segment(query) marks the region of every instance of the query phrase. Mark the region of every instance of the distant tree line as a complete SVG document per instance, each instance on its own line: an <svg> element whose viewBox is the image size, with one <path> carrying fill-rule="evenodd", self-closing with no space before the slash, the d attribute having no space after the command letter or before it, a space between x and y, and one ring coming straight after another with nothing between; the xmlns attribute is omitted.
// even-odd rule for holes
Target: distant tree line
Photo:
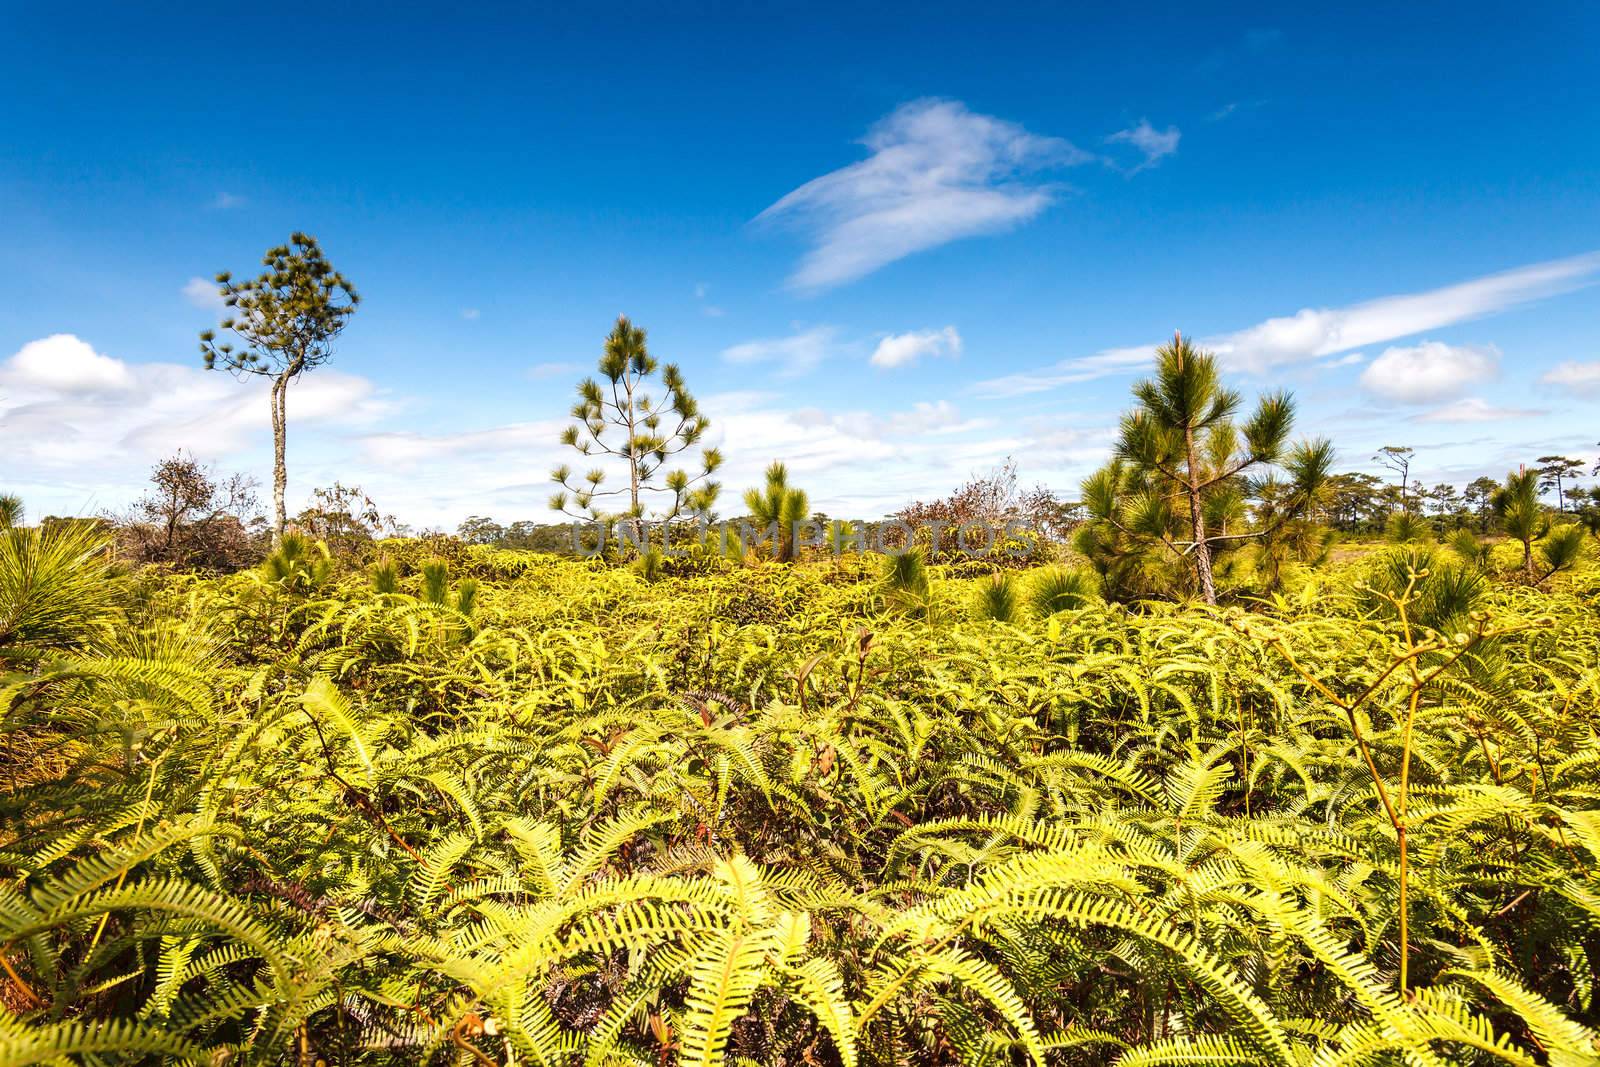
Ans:
<svg viewBox="0 0 1600 1067"><path fill-rule="evenodd" d="M1583 485L1585 461L1552 453L1497 479L1427 485L1411 476L1418 452L1409 445L1385 445L1371 458L1387 475L1332 471L1334 449L1325 439L1291 442L1295 402L1286 392L1263 395L1244 419L1240 394L1224 385L1215 358L1180 335L1159 350L1153 376L1133 387L1134 408L1123 417L1111 461L1082 484L1078 500L1063 500L1045 486L1021 487L1014 459L973 477L946 497L917 501L880 520L838 519L816 511L780 460L741 498L746 513L726 520L765 531L757 543L704 545L705 552L746 559L796 560L818 543L880 543L885 527L903 524L918 531L909 544L930 562L949 562L965 528L1024 526L1028 550L1006 558L1032 559L1069 540L1112 590L1145 588L1156 572L1207 602L1217 601L1218 573L1249 559L1271 589L1288 562L1313 562L1325 556L1336 537L1475 538L1501 533L1523 543L1528 577L1537 578L1535 544L1546 544L1554 527L1572 526L1600 536L1600 485ZM324 544L334 556L368 560L381 540L411 532L359 487L338 483L313 490L308 505L293 517L286 508L288 389L302 375L326 363L360 300L351 283L331 265L315 238L300 232L265 253L259 276L241 281L221 272L216 281L228 315L200 337L205 366L268 381L274 445L271 518L262 514L253 479L220 471L180 451L153 466L148 491L125 512L91 520L115 532L119 552L134 561L204 572L251 565L293 528ZM718 516L720 451L697 447L710 425L676 364L658 364L644 329L622 315L604 340L595 374L582 380L561 442L593 465L582 472L558 465L550 508L617 537L616 560L650 554L644 526L669 527L675 543ZM507 524L477 514L460 523L455 536L465 544L574 555L573 524L522 519ZM0 494L0 527L21 525L22 501Z"/></svg>
<svg viewBox="0 0 1600 1067"><path fill-rule="evenodd" d="M528 520L520 520L505 525L483 516L470 516L457 527L456 536L467 544L486 545L504 548L567 555L574 555L572 523L541 523Z"/></svg>
<svg viewBox="0 0 1600 1067"><path fill-rule="evenodd" d="M1443 482L1429 487L1420 481L1412 481L1405 489L1367 473L1351 472L1331 476L1316 512L1331 529L1348 534L1382 535L1396 515L1411 515L1425 520L1441 536L1462 528L1487 534L1497 528L1493 500L1505 483L1483 475L1461 486ZM1600 532L1600 485L1582 486L1576 480L1584 475L1585 463L1566 456L1542 456L1522 470L1532 471L1542 506ZM1600 463L1589 474L1600 475Z"/></svg>

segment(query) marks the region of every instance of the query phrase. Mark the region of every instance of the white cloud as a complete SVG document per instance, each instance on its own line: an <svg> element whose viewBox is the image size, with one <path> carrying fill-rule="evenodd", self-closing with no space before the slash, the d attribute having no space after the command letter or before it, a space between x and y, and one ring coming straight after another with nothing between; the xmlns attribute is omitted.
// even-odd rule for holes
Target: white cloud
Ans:
<svg viewBox="0 0 1600 1067"><path fill-rule="evenodd" d="M1385 297L1340 309L1303 309L1292 316L1276 318L1218 340L1214 347L1233 368L1255 371L1406 337L1493 314L1527 302L1565 292L1589 284L1600 267L1599 252L1564 259L1544 262L1424 292Z"/></svg>
<svg viewBox="0 0 1600 1067"><path fill-rule="evenodd" d="M1470 397L1415 417L1413 421L1421 423L1468 423L1498 421L1509 419L1542 416L1549 413L1543 410L1494 407L1481 398Z"/></svg>
<svg viewBox="0 0 1600 1067"><path fill-rule="evenodd" d="M962 339L953 324L940 330L930 329L886 336L879 343L869 360L872 365L882 368L891 368L910 365L925 357L930 358L945 356L957 358L962 350Z"/></svg>
<svg viewBox="0 0 1600 1067"><path fill-rule="evenodd" d="M190 278L182 288L182 294L192 306L219 313L226 309L226 305L217 284L197 276Z"/></svg>
<svg viewBox="0 0 1600 1067"><path fill-rule="evenodd" d="M1366 358L1363 352L1353 352L1337 358L1328 360L1317 364L1318 368L1328 370L1360 364L1364 362Z"/></svg>
<svg viewBox="0 0 1600 1067"><path fill-rule="evenodd" d="M6 480L41 500L34 512L66 506L65 500L97 500L121 508L141 490L151 462L182 447L205 460L220 460L235 470L255 462L264 471L263 448L271 442L266 380L255 377L240 382L223 372L207 372L197 364L130 363L98 353L73 334L59 334L29 343L0 365L0 455L5 456ZM289 398L291 460L307 458L320 431L369 424L392 409L368 379L324 368L295 382ZM300 478L298 462L291 473Z"/></svg>
<svg viewBox="0 0 1600 1067"><path fill-rule="evenodd" d="M1145 119L1141 119L1135 126L1113 133L1106 138L1106 143L1130 145L1144 156L1142 161L1127 172L1132 174L1154 166L1164 158L1176 152L1182 132L1174 125L1164 130L1157 130Z"/></svg>
<svg viewBox="0 0 1600 1067"><path fill-rule="evenodd" d="M814 506L835 515L877 517L913 501L949 492L969 474L987 469L1012 454L1023 460L1028 478L1050 476L1063 460L1060 446L1034 444L1060 432L1058 425L997 433L989 420L966 417L949 401L923 402L896 411L835 411L788 407L778 392L740 391L701 396L701 407L713 416L704 446L721 448L728 460L717 476L723 487L718 511L724 516L741 514L743 490L761 485L765 466L775 458L788 464L793 483L808 491ZM557 443L564 419L481 427L457 433L373 432L360 439L361 482L385 508L410 521L437 521L452 525L466 515L488 513L502 520L562 521L545 503L553 489L546 472L561 462L582 468L592 463ZM1085 474L1104 454L1103 446L1091 457L1071 458L1070 477L1057 480L1062 486Z"/></svg>
<svg viewBox="0 0 1600 1067"><path fill-rule="evenodd" d="M1230 102L1212 111L1205 116L1207 122L1221 122L1234 116L1253 111L1266 105L1267 101L1260 99L1247 100Z"/></svg>
<svg viewBox="0 0 1600 1067"><path fill-rule="evenodd" d="M536 381L578 374L584 369L582 364L571 362L546 362L535 365L527 373L529 378Z"/></svg>
<svg viewBox="0 0 1600 1067"><path fill-rule="evenodd" d="M26 344L0 368L0 383L24 391L36 390L74 396L92 394L125 392L133 386L133 380L126 365L119 360L96 353L88 343L70 334L56 334Z"/></svg>
<svg viewBox="0 0 1600 1067"><path fill-rule="evenodd" d="M743 393L703 397L702 407L714 413L710 444L721 446L729 462L723 473L723 513L736 514L743 509L737 500L745 488L761 484L763 466L775 458L786 462L793 482L809 492L814 506L835 515L876 518L915 500L951 491L971 466L986 469L1011 454L1025 455L1027 441L1006 436L990 438L974 433L991 425L985 420L967 419L948 401L915 404L909 409L886 412L849 411L832 413L818 408L787 409L771 394Z"/></svg>
<svg viewBox="0 0 1600 1067"><path fill-rule="evenodd" d="M888 420L888 432L892 434L943 434L963 432L988 425L988 420L971 419L962 420L956 407L946 399L933 402L915 402L911 410L892 414Z"/></svg>
<svg viewBox="0 0 1600 1067"><path fill-rule="evenodd" d="M1574 361L1566 361L1553 368L1542 376L1540 381L1545 384L1560 386L1582 393L1592 393L1600 390L1600 360L1586 362Z"/></svg>
<svg viewBox="0 0 1600 1067"><path fill-rule="evenodd" d="M224 191L218 193L211 204L213 208L219 210L225 210L241 206L246 203L247 198Z"/></svg>
<svg viewBox="0 0 1600 1067"><path fill-rule="evenodd" d="M757 221L789 221L808 233L814 245L789 280L791 287L815 291L853 281L901 258L964 237L1006 230L1036 216L1052 202L1052 189L1023 177L1044 168L1081 164L1095 158L1063 140L1033 135L1017 124L969 111L962 103L946 100L921 100L906 104L875 124L863 142L872 154L868 158L817 178L792 191L762 212Z"/></svg>
<svg viewBox="0 0 1600 1067"><path fill-rule="evenodd" d="M763 363L777 364L779 377L794 377L807 373L834 351L837 328L824 325L804 330L786 338L760 339L731 346L723 350L722 358L729 363L744 365Z"/></svg>
<svg viewBox="0 0 1600 1067"><path fill-rule="evenodd" d="M1454 346L1435 341L1425 341L1413 346L1388 348L1366 367L1360 378L1361 388L1384 400L1409 404L1433 403L1459 397L1473 386L1493 379L1498 375L1500 353L1492 347Z"/></svg>
<svg viewBox="0 0 1600 1067"><path fill-rule="evenodd" d="M471 321L478 320L481 316L481 310L477 308L465 308L459 313L464 320Z"/></svg>
<svg viewBox="0 0 1600 1067"><path fill-rule="evenodd" d="M972 387L978 396L986 398L1006 398L1047 391L1069 384L1094 380L1108 375L1133 371L1144 368L1153 360L1157 346L1153 344L1101 350L1090 356L1065 360L1046 368L979 381Z"/></svg>
<svg viewBox="0 0 1600 1067"><path fill-rule="evenodd" d="M722 317L725 313L724 309L718 306L707 304L706 300L711 290L710 284L705 282L697 282L693 288L694 299L699 303L702 314L708 317Z"/></svg>
<svg viewBox="0 0 1600 1067"><path fill-rule="evenodd" d="M137 375L141 401L128 403L133 410L107 412L108 427L116 432L119 423L127 423L117 440L120 445L147 456L165 455L180 447L215 458L266 441L270 425L265 378L237 381L227 374L171 364L139 364L129 368ZM372 381L324 367L297 380L290 388L288 403L293 438L296 426L320 424L334 427L361 426L389 411L392 406L378 399Z"/></svg>
<svg viewBox="0 0 1600 1067"><path fill-rule="evenodd" d="M524 456L551 448L568 422L564 420L546 420L537 422L519 423L484 430L430 435L407 431L371 433L360 440L366 458L381 465L408 466L421 462L466 456L478 458L499 454Z"/></svg>
<svg viewBox="0 0 1600 1067"><path fill-rule="evenodd" d="M1569 258L1543 262L1425 292L1385 297L1339 309L1304 309L1290 316L1270 319L1247 329L1201 340L1199 344L1216 352L1230 370L1258 373L1279 365L1318 359L1370 345L1384 343L1501 312L1526 303L1590 285L1600 268L1600 251ZM1067 359L1045 368L981 382L975 386L980 396L1006 397L1050 390L1062 385L1142 369L1154 357L1155 344L1103 350L1090 356Z"/></svg>
<svg viewBox="0 0 1600 1067"><path fill-rule="evenodd" d="M962 419L958 409L946 399L934 402L916 402L910 410L895 412L882 416L866 411L858 411L830 414L818 408L806 408L795 411L788 417L796 424L807 428L826 427L840 431L850 436L874 440L962 433L991 425L988 419Z"/></svg>
<svg viewBox="0 0 1600 1067"><path fill-rule="evenodd" d="M179 447L267 482L271 455L266 382L254 378L242 382L194 364L133 363L98 354L74 336L43 339L0 363L0 447L7 489L23 493L33 514L92 514L102 508L123 509L143 491L151 464ZM777 390L732 392L700 398L713 423L704 445L723 447L729 460L721 473L724 514L739 514L742 490L760 484L766 463L781 458L818 507L839 515L876 517L916 500L948 493L969 475L987 470L1011 454L1022 460L1027 478L1069 487L1103 457L1109 429L1091 436L1060 417L1019 425L971 416L946 399L892 409L831 411L792 408ZM289 446L290 508L297 511L313 486L355 481L384 509L415 525L438 523L449 529L470 513L550 522L548 472L557 462L580 463L558 440L565 418L472 427L456 433L391 418L398 406L366 379L326 367L299 380L291 390ZM551 375L582 372L578 364L544 364ZM66 363L38 358L50 351L71 353Z"/></svg>

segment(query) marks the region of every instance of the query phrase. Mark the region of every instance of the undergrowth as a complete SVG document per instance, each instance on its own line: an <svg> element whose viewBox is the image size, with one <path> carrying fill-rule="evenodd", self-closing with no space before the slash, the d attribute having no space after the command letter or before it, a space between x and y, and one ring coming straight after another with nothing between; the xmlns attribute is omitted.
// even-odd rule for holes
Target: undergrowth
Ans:
<svg viewBox="0 0 1600 1067"><path fill-rule="evenodd" d="M211 579L106 572L91 553L67 561L99 599L0 631L0 1063L888 1064L1593 1064L1600 926L1599 580L1585 570L1542 590L1468 580L1450 564L1389 555L1308 579L1291 595L1218 609L1105 605L1059 569L959 582L924 574L912 598L863 563L662 575L486 549L340 576L306 544L259 573Z"/></svg>

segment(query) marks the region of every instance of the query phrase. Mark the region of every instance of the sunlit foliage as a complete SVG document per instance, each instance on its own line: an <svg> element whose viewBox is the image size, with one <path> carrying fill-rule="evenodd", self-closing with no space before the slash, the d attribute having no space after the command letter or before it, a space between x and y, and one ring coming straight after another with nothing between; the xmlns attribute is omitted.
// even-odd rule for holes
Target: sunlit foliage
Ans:
<svg viewBox="0 0 1600 1067"><path fill-rule="evenodd" d="M457 1064L1592 1064L1600 936L1599 579L1583 566L1536 587L1488 580L1472 562L1405 545L1306 579L1252 609L1106 604L1095 576L1061 567L960 580L916 555L805 566L718 567L687 576L484 548L414 559L401 543L370 570L339 572L319 544L294 535L260 568L224 579L109 572L89 533L0 532L0 1063Z"/></svg>

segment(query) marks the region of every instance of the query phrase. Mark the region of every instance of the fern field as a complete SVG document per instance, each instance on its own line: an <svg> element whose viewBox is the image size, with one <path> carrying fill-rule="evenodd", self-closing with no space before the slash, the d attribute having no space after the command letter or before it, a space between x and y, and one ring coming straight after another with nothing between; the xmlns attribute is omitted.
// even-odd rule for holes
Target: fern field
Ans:
<svg viewBox="0 0 1600 1067"><path fill-rule="evenodd" d="M1600 575L1580 570L1546 590L1491 583L1417 549L1397 549L1317 575L1251 610L1104 605L1049 571L966 579L935 570L915 598L896 593L864 561L658 575L504 551L469 549L445 564L402 553L378 573L340 573L305 542L259 571L215 579L110 572L92 542L26 532L0 561L0 963L0 1066L45 1063L706 1065L1153 1064L1588 1064L1600 1061L1600 792Z"/></svg>

